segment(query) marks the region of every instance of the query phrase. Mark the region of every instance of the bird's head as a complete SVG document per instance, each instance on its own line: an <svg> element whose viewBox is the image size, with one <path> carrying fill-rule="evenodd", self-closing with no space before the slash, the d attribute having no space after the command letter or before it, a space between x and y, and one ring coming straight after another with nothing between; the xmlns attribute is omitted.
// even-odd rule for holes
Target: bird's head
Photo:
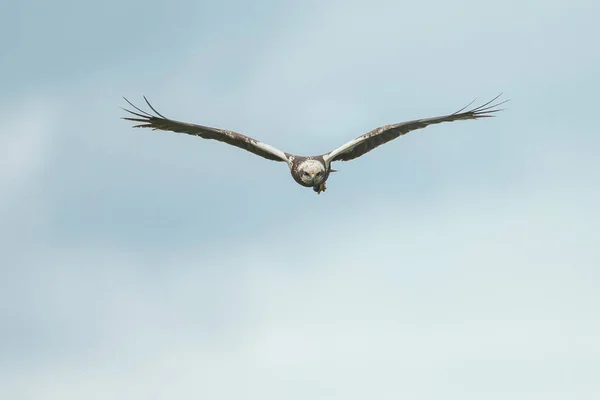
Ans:
<svg viewBox="0 0 600 400"><path fill-rule="evenodd" d="M318 185L324 181L326 173L325 166L320 162L316 160L306 160L299 165L298 169L299 177L305 185L313 186Z"/></svg>

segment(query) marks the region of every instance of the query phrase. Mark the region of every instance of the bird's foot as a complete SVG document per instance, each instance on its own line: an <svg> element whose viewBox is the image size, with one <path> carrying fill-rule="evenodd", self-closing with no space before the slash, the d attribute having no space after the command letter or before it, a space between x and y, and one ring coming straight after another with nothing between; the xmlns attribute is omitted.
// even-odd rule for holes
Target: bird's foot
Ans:
<svg viewBox="0 0 600 400"><path fill-rule="evenodd" d="M320 184L315 188L316 190L317 194L319 194L326 191L326 186L324 182Z"/></svg>

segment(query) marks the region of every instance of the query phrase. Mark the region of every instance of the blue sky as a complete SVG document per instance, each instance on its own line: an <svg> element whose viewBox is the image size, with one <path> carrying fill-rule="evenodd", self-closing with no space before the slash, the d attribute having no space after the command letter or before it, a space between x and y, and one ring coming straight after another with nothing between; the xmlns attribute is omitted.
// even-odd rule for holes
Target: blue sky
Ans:
<svg viewBox="0 0 600 400"><path fill-rule="evenodd" d="M598 213L600 168L596 107L600 81L598 1L456 1L189 2L11 2L1 12L8 17L0 28L0 221L0 395L8 399L151 399L155 398L264 399L398 399L551 399L599 397L600 360ZM349 163L340 163L321 196L294 183L286 167L220 143L164 132L131 129L124 117L122 95L139 104L144 94L168 117L240 131L293 154L323 154L376 126L453 112L477 96L483 102L501 92L511 99L507 110L494 119L443 124L414 132Z"/></svg>

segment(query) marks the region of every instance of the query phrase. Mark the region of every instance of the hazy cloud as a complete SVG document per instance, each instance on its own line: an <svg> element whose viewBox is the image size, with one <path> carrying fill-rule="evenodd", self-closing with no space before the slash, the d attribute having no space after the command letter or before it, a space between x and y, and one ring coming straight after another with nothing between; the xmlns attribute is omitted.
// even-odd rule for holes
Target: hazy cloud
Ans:
<svg viewBox="0 0 600 400"><path fill-rule="evenodd" d="M0 273L0 393L2 398L37 399L206 397L211 398L461 398L591 398L600 391L596 376L600 365L597 239L600 166L594 116L600 58L595 51L597 2L532 1L489 4L474 1L417 3L334 1L296 5L270 2L213 4L178 2L168 7L130 2L114 13L114 5L74 8L59 1L42 21L19 8L9 27L22 33L6 67L11 80L0 98L0 206L2 251ZM512 101L498 119L440 125L410 134L350 163L341 163L324 196L296 186L285 167L223 144L170 133L131 129L119 107L123 94L138 104L145 93L165 116L237 130L301 155L326 151L381 124L451 112L477 96L483 101L503 90ZM63 30L50 30L47 21L68 21ZM86 23L94 14L103 22Z"/></svg>

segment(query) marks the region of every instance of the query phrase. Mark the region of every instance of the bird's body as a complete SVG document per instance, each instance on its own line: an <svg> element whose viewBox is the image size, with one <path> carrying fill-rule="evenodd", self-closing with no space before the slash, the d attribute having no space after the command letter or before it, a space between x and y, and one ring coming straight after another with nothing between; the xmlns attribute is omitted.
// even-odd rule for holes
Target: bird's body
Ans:
<svg viewBox="0 0 600 400"><path fill-rule="evenodd" d="M136 117L123 119L142 123L133 127L140 127L184 133L199 136L203 138L217 140L243 149L270 160L287 163L293 178L300 186L311 187L318 193L326 190L325 184L331 172L335 172L331 167L331 163L335 161L348 161L361 156L377 147L413 130L425 128L429 125L444 122L491 117L493 113L500 111L496 107L509 100L493 104L497 97L481 106L461 113L466 107L452 114L444 116L403 122L379 127L346 143L340 147L326 154L315 156L299 156L283 152L269 145L252 138L233 131L226 130L171 120L162 115L144 98L147 104L156 115L151 114L138 108L125 99L137 112L124 109Z"/></svg>
<svg viewBox="0 0 600 400"><path fill-rule="evenodd" d="M289 165L291 174L295 181L302 186L307 187L312 187L318 193L325 190L325 183L328 178L331 171L330 164L326 162L324 156L316 156L306 157L289 155L290 160Z"/></svg>

